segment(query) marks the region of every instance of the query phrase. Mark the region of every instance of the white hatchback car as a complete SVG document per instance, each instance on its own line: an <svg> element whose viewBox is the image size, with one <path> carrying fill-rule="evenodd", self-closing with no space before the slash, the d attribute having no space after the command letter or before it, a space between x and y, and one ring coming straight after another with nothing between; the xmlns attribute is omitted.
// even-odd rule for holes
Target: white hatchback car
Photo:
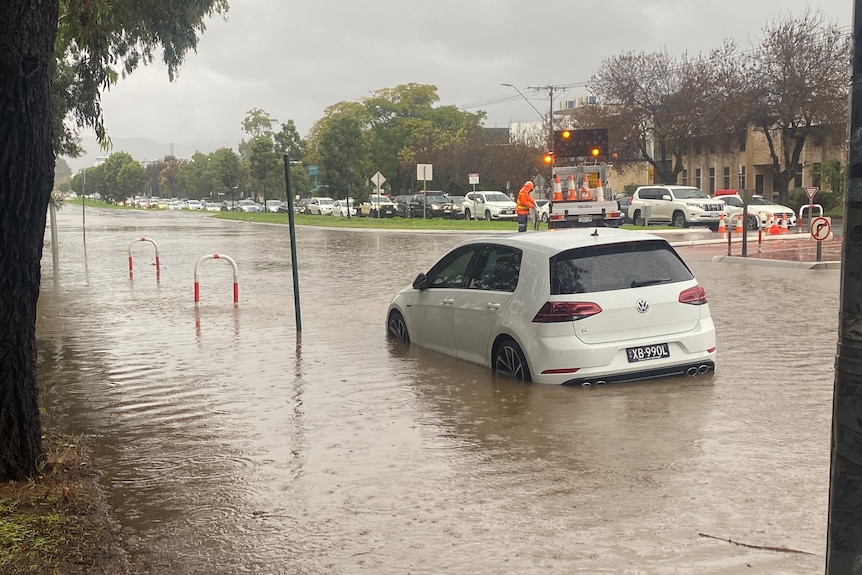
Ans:
<svg viewBox="0 0 862 575"><path fill-rule="evenodd" d="M586 385L645 379L678 374L696 375L714 371L716 352L715 330L705 292L681 258L667 241L653 234L612 228L576 229L471 239L451 250L427 272L396 294L389 306L386 321L387 334L398 341L413 343L488 367L497 375L538 383Z"/></svg>
<svg viewBox="0 0 862 575"><path fill-rule="evenodd" d="M311 198L306 207L306 213L314 215L331 215L334 200L329 197L324 197L315 197Z"/></svg>

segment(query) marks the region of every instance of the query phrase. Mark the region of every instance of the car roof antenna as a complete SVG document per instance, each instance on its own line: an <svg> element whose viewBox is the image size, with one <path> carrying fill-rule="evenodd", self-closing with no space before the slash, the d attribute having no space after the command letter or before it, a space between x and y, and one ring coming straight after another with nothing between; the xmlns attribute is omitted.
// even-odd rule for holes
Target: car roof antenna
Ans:
<svg viewBox="0 0 862 575"><path fill-rule="evenodd" d="M598 228L597 227L591 235L592 236L597 236L599 235L598 230Z"/></svg>

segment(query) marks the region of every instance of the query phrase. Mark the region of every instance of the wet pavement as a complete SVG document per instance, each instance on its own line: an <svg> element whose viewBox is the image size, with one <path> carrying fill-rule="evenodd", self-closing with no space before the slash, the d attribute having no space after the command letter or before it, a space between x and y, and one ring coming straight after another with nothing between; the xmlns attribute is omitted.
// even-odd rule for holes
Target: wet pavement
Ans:
<svg viewBox="0 0 862 575"><path fill-rule="evenodd" d="M426 234L300 227L295 234L303 332L297 332L287 227L218 220L199 213L87 210L86 250L82 239L80 206L67 206L58 214L59 260L55 266L46 245L38 315L39 381L54 427L88 437L137 574L327 573L422 574L454 573L805 574L824 571L831 407L840 270L726 264L715 260L723 245L673 230L674 242L708 294L719 342L716 374L590 388L520 385L495 379L487 369L384 338L384 315L392 295L467 235L458 233ZM233 273L226 260L200 259L213 252L237 261L239 305L233 306ZM161 267L156 273L154 250L141 236L157 241ZM196 265L199 270L200 304L193 301ZM134 256L134 278L128 272L128 255ZM798 312L798 302L817 302Z"/></svg>

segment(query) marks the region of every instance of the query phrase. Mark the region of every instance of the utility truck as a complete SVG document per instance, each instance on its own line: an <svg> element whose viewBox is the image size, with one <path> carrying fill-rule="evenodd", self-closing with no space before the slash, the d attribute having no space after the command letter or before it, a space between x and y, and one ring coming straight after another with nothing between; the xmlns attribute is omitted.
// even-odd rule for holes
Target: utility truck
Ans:
<svg viewBox="0 0 862 575"><path fill-rule="evenodd" d="M624 219L608 180L609 165L601 162L595 163L582 162L571 166L556 166L552 169L553 174L548 221L549 229L596 226L607 227L619 227Z"/></svg>

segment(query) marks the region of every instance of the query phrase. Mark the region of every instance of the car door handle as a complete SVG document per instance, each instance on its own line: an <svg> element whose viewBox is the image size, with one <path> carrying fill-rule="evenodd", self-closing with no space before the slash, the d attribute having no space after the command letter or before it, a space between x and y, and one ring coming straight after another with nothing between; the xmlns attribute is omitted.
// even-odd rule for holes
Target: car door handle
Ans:
<svg viewBox="0 0 862 575"><path fill-rule="evenodd" d="M487 308L491 310L497 310L501 308L501 304L499 303L494 302L490 302L487 304Z"/></svg>
<svg viewBox="0 0 862 575"><path fill-rule="evenodd" d="M454 298L444 298L441 302L445 305L452 305L454 302Z"/></svg>

